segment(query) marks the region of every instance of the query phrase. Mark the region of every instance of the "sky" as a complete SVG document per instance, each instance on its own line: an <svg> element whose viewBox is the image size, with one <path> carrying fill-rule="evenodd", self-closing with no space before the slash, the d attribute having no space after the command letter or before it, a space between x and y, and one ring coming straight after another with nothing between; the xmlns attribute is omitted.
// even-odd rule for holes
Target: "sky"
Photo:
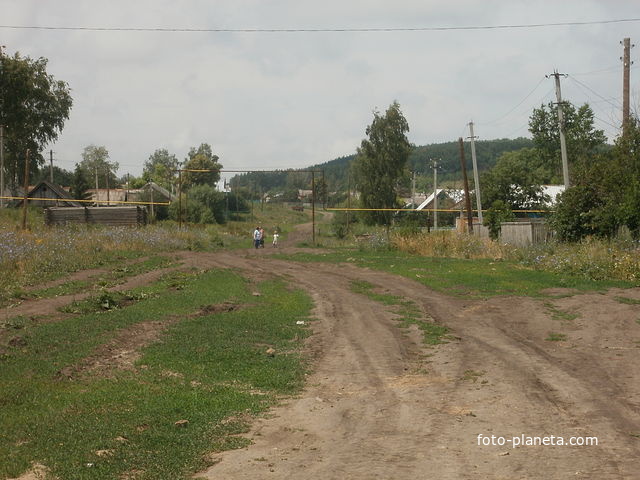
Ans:
<svg viewBox="0 0 640 480"><path fill-rule="evenodd" d="M554 80L544 77L556 71L569 75L561 81L563 99L578 105L589 102L596 115L595 123L612 141L620 131L622 96L622 39L640 30L640 21L576 25L505 28L466 28L640 19L640 0L506 1L356 0L111 0L104 2L80 0L0 0L0 42L6 54L48 58L48 73L70 85L74 106L58 140L46 148L54 151L54 165L72 171L86 145L105 146L119 166L118 176L141 174L144 163L154 151L163 147L183 161L189 149L208 142L226 170L302 168L356 152L375 111L382 111L397 100L410 126L409 140L417 145L450 141L469 136L469 121L480 140L528 136L527 123L533 108L555 100ZM640 108L638 47L631 50L631 105ZM417 31L245 32L241 29L422 29ZM172 29L235 30L230 32L166 31ZM86 29L32 29L7 27L81 27ZM161 31L130 31L136 29L165 29Z"/></svg>

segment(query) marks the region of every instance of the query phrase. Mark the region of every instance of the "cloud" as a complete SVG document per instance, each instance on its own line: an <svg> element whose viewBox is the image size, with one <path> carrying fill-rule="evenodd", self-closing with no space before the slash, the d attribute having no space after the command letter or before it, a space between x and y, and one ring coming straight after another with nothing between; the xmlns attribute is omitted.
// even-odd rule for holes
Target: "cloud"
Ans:
<svg viewBox="0 0 640 480"><path fill-rule="evenodd" d="M433 32L339 33L186 33L2 30L7 51L47 57L51 74L70 83L74 100L72 115L54 148L60 166L71 170L87 144L105 145L121 167L119 174L139 174L146 159L156 148L167 148L182 159L190 147L209 142L227 169L303 167L355 152L375 108L382 109L398 99L411 126L410 140L419 144L452 140L465 135L465 125L473 118L477 133L483 139L524 135L531 108L553 99L553 82L542 79L556 68L579 79L588 89L569 79L563 81L564 97L576 103L590 102L596 111L598 126L614 136L616 110L593 91L615 104L621 94L620 40L638 25L629 23L591 26ZM2 24L105 27L278 28L467 26L597 20L640 17L640 10L630 2L568 1L564 2L484 1L372 1L364 2L271 0L229 0L180 2L160 0L93 2L66 0L45 3L34 0L6 0Z"/></svg>

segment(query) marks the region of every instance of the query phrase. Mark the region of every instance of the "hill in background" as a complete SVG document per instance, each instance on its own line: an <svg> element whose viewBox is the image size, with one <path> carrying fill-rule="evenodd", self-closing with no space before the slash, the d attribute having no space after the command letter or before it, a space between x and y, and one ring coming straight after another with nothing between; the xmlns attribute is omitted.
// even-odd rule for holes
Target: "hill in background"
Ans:
<svg viewBox="0 0 640 480"><path fill-rule="evenodd" d="M416 172L418 190L433 187L433 171L431 165L431 159L438 159L439 166L439 184L461 185L461 173L459 143L456 141L416 146L409 157L408 166L409 170ZM302 188L309 188L311 175L297 170L286 170L275 172L255 172L235 176L231 180L232 187L243 187L262 192ZM476 152L479 171L484 171L493 167L498 159L503 153L534 146L531 139L521 137L514 139L501 139L476 141ZM351 163L357 155L353 154L299 170L323 170L325 180L328 186L329 191L341 191L347 189L348 173ZM469 142L465 142L465 155L468 171L472 169L470 146Z"/></svg>

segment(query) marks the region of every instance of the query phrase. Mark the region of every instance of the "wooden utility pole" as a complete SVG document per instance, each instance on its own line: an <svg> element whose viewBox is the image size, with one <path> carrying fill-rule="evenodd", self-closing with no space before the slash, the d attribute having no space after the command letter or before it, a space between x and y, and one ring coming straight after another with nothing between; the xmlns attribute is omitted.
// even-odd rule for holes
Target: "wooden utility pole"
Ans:
<svg viewBox="0 0 640 480"><path fill-rule="evenodd" d="M178 210L178 213L179 227L181 230L182 226L182 171L180 168L179 173L178 195L179 212Z"/></svg>
<svg viewBox="0 0 640 480"><path fill-rule="evenodd" d="M563 102L562 102L560 82L560 76L566 76L566 74L559 74L556 69L551 76L555 77L555 85L558 110L558 115L559 131L561 151L563 175L563 178L565 189L568 189L570 185L566 145L564 131Z"/></svg>
<svg viewBox="0 0 640 480"><path fill-rule="evenodd" d="M623 62L623 110L622 114L623 120L622 124L623 130L623 135L626 135L630 119L630 68L631 65L630 52L631 47L630 38L624 38L622 43L624 48L623 57L621 58Z"/></svg>
<svg viewBox="0 0 640 480"><path fill-rule="evenodd" d="M350 220L351 198L351 175L349 170L348 172L348 188L347 205L346 232L349 233L350 225Z"/></svg>
<svg viewBox="0 0 640 480"><path fill-rule="evenodd" d="M53 152L54 151L50 150L50 183L54 184L53 183Z"/></svg>
<svg viewBox="0 0 640 480"><path fill-rule="evenodd" d="M471 153L472 157L472 162L474 177L474 181L476 201L476 205L478 213L478 218L480 223L483 223L482 207L481 198L479 176L476 157L475 142L474 129L473 130L474 124L472 120L469 124L470 132Z"/></svg>
<svg viewBox="0 0 640 480"><path fill-rule="evenodd" d="M437 209L437 196L438 198L437 189L437 175L438 159L432 159L432 164L434 172L434 194L433 205L434 221L433 225L434 231L438 228Z"/></svg>
<svg viewBox="0 0 640 480"><path fill-rule="evenodd" d="M1 122L0 125L0 207L4 207L4 146L4 126ZM0 116L0 123L3 119ZM1 56L1 46L0 48L0 58Z"/></svg>
<svg viewBox="0 0 640 480"><path fill-rule="evenodd" d="M96 203L96 207L100 206L99 205L98 198L99 200L99 194L98 185L99 185L98 181L98 177L97 162L94 166L95 178L95 189L96 189L95 193Z"/></svg>
<svg viewBox="0 0 640 480"><path fill-rule="evenodd" d="M0 111L0 207L4 207L4 175L4 112L4 108L1 108ZM3 68L2 63L3 51L4 45L0 45L0 72Z"/></svg>
<svg viewBox="0 0 640 480"><path fill-rule="evenodd" d="M29 183L29 160L30 150L27 148L25 157L24 180L23 187L24 185L23 201L22 224L22 230L26 230L27 210L28 187Z"/></svg>
<svg viewBox="0 0 640 480"><path fill-rule="evenodd" d="M467 209L467 214L468 232L471 233L473 232L473 213L471 209L471 202L469 194L469 189L467 173L465 157L464 150L464 143L462 137L460 137L459 140L460 157L464 188L466 209Z"/></svg>
<svg viewBox="0 0 640 480"><path fill-rule="evenodd" d="M416 209L415 208L415 179L416 173L414 170L412 173L412 181L411 198L411 202L412 208Z"/></svg>
<svg viewBox="0 0 640 480"><path fill-rule="evenodd" d="M316 172L312 171L312 224L312 243L314 247L315 245L315 200L316 196L315 183L315 173Z"/></svg>

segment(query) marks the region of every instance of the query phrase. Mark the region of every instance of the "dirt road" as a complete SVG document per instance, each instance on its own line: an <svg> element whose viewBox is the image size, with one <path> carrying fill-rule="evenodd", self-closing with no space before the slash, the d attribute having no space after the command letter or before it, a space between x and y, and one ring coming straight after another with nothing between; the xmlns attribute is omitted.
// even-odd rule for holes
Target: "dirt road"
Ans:
<svg viewBox="0 0 640 480"><path fill-rule="evenodd" d="M613 298L621 292L575 296L555 301L554 309L566 308L580 316L574 321L557 320L539 300L523 298L499 298L486 301L464 301L438 294L410 280L349 265L316 264L312 266L270 259L262 255L216 254L200 259L210 265L283 276L309 292L316 303L314 333L309 346L316 356L314 371L303 394L272 411L273 415L258 421L250 434L253 444L248 448L221 454L219 463L197 477L213 479L273 478L343 479L454 479L477 478L512 479L564 479L568 478L633 479L640 470L640 377L638 370L640 330L637 307L621 304ZM401 295L421 306L424 314L451 328L456 340L434 348L423 348L418 332L402 333L392 313L378 303L350 290L350 282L356 279L368 281L395 295ZM571 437L597 437L599 446L525 446L513 449L511 444L487 446L477 444L480 433L486 437L561 437L568 442ZM545 341L549 331L569 331L566 342ZM624 296L640 298L640 290L625 291Z"/></svg>
<svg viewBox="0 0 640 480"><path fill-rule="evenodd" d="M195 477L211 479L280 478L303 479L632 479L640 477L640 331L638 305L617 302L616 295L640 300L640 289L568 296L548 303L530 298L495 298L487 301L459 299L440 294L406 278L347 265L305 264L269 258L269 249L214 253L183 252L179 256L185 264L206 268L228 268L261 278L280 277L309 292L315 303L313 334L307 344L314 365L303 392L256 421L249 435L253 443L248 448L218 454L218 463ZM352 280L367 280L382 291L402 296L419 306L424 316L449 327L453 336L448 344L425 348L418 330L401 330L392 309L350 289ZM514 449L507 439L526 437L562 437L566 443L572 437L597 437L598 446L522 446ZM505 445L479 445L478 435L504 437ZM548 341L549 332L565 332L567 341ZM558 317L558 311L573 313L577 318ZM47 308L41 299L38 309Z"/></svg>

